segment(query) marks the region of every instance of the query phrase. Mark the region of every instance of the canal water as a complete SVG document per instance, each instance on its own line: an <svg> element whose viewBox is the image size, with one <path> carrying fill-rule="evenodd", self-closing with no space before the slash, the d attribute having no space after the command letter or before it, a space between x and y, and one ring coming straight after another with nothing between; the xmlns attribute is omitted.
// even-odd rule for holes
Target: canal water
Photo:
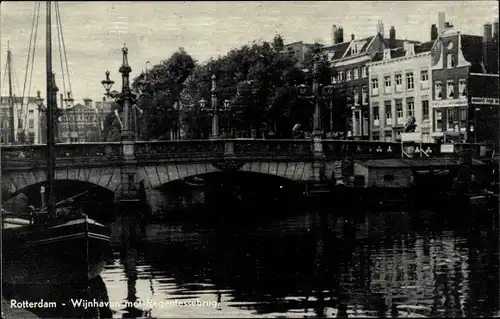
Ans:
<svg viewBox="0 0 500 319"><path fill-rule="evenodd" d="M62 301L67 305L52 309L34 310L38 315L46 317L138 318L147 317L355 317L491 317L499 314L499 276L498 231L486 223L446 223L434 213L381 212L361 214L348 218L333 211L320 213L304 212L269 220L253 227L212 227L181 220L148 225L145 232L146 242L140 244L115 247L102 274L91 283L91 289L79 288L73 285L66 287L26 287L31 300ZM87 310L83 301L89 301ZM90 301L102 302L93 305Z"/></svg>

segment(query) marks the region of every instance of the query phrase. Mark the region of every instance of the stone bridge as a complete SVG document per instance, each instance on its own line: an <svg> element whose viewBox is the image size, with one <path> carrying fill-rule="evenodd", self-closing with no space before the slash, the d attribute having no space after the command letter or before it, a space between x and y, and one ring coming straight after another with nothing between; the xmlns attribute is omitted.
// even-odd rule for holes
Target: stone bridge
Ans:
<svg viewBox="0 0 500 319"><path fill-rule="evenodd" d="M274 175L296 181L308 183L320 183L327 182L340 178L344 175L349 162L356 159L391 158L402 158L402 143L364 141L310 140L221 139L221 140L168 141L120 143L91 143L55 144L56 162L56 180L75 180L89 182L103 187L117 194L127 193L137 189L138 182L143 181L146 188L154 188L166 183L202 174L237 170ZM2 188L13 194L29 186L46 181L47 155L47 145L1 146ZM413 146L417 151L415 156L429 157L450 156L449 152L443 155L438 144L420 144ZM479 152L479 145L468 145L467 147Z"/></svg>

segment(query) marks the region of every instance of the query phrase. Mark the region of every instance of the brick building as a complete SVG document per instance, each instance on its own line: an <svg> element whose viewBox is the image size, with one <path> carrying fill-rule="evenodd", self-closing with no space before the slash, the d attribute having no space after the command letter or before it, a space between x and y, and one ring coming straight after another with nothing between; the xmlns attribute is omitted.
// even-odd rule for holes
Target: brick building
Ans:
<svg viewBox="0 0 500 319"><path fill-rule="evenodd" d="M433 98L432 107L434 118L432 137L437 141L441 143L472 142L479 142L492 139L485 137L489 134L483 130L490 130L491 123L486 126L478 125L475 116L481 117L483 113L476 113L476 108L484 108L471 103L471 98L498 98L498 83L494 88L488 80L498 81L498 62L494 52L498 52L498 23L496 23L496 36L492 36L491 24L485 24L484 29L484 36L466 35L453 28L446 28L441 31L431 51L432 63L432 94ZM495 117L494 121L498 121L498 114L494 112L486 112L491 116ZM495 141L499 140L497 133ZM498 131L498 123L495 130Z"/></svg>
<svg viewBox="0 0 500 319"><path fill-rule="evenodd" d="M321 48L327 54L333 70L332 83L337 91L345 91L351 98L353 104L348 106L352 112L352 120L348 130L348 138L353 139L363 139L368 140L370 136L369 123L370 114L369 109L369 79L367 65L378 52L382 52L386 49L391 49L402 47L406 40L396 39L396 30L391 26L389 38L384 38L384 26L382 21L378 21L376 35L365 38L358 39L352 34L349 41L344 42L342 27L333 26L332 35L332 45ZM414 41L408 41L406 42L418 44L420 42Z"/></svg>
<svg viewBox="0 0 500 319"><path fill-rule="evenodd" d="M432 115L430 111L430 102L431 98L430 89L432 78L430 52L434 41L415 45L409 42L403 44L403 48L386 49L381 53L377 53L371 63L367 63L370 83L369 89L371 122L370 126L371 140L384 141L399 141L408 117L414 116L417 126L415 131L420 132L422 141L426 143L430 142L430 135L432 128Z"/></svg>

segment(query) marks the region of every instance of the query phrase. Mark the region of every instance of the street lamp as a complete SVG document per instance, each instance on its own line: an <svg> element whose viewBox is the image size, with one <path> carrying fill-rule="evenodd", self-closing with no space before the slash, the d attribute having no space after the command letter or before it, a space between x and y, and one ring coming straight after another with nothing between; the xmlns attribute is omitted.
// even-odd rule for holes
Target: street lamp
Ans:
<svg viewBox="0 0 500 319"><path fill-rule="evenodd" d="M332 96L334 88L332 85L328 85L323 88L323 95L326 99L327 98L329 97L328 101L329 117L329 122L330 138L333 138L333 105Z"/></svg>
<svg viewBox="0 0 500 319"><path fill-rule="evenodd" d="M136 100L136 95L131 91L130 84L129 75L132 70L128 62L128 49L124 46L122 50L123 55L122 64L118 71L122 74L122 92L110 91L112 87L115 82L108 77L110 73L108 69L105 73L106 78L101 82L103 86L106 91L105 96L108 96L117 100L117 103L121 104L123 117L123 122L121 136L123 141L129 141L133 140L133 134L130 127L130 111L131 107L135 104Z"/></svg>
<svg viewBox="0 0 500 319"><path fill-rule="evenodd" d="M219 139L219 113L220 111L218 107L217 91L216 84L216 77L214 73L211 78L212 83L211 88L211 108L206 110L206 101L202 98L199 102L200 107L200 111L204 112L205 111L212 115L212 139Z"/></svg>

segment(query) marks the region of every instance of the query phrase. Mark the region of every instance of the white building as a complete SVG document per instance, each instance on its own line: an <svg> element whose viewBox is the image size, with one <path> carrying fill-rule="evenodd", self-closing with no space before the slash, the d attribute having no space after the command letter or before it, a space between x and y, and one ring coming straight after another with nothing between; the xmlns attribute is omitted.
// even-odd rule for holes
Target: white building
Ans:
<svg viewBox="0 0 500 319"><path fill-rule="evenodd" d="M372 62L368 63L370 106L370 135L372 140L387 141L399 141L405 125L410 116L415 117L417 126L415 131L422 134L422 142L427 143L432 141L430 135L432 128L432 114L430 107L432 96L431 85L432 81L431 58L431 49L434 41L419 44L405 43L403 48L387 49L375 56Z"/></svg>
<svg viewBox="0 0 500 319"><path fill-rule="evenodd" d="M15 135L14 140L14 144L23 143L32 144L36 144L40 143L40 113L36 101L36 97L25 97L24 100L20 97L13 96L14 115L14 129ZM0 144L12 143L10 125L11 115L8 95L0 97L0 128L1 132L0 137Z"/></svg>

